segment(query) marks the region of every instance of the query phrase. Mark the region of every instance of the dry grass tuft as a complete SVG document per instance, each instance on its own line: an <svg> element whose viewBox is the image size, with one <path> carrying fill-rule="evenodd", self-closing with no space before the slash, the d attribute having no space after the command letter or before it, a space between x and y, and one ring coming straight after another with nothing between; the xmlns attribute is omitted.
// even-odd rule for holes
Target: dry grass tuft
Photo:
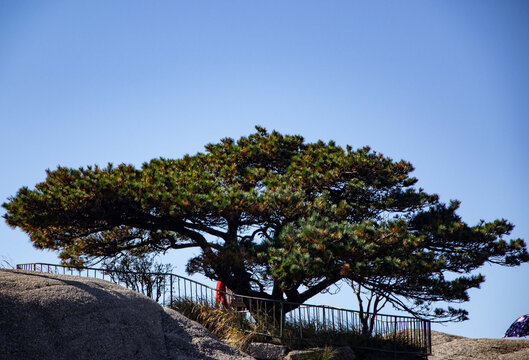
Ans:
<svg viewBox="0 0 529 360"><path fill-rule="evenodd" d="M226 342L230 345L242 350L251 340L252 334L247 332L238 330L238 328L250 326L250 324L241 324L247 321L242 314L233 309L225 308L216 308L206 304L195 303L189 300L180 300L173 303L171 307L190 319L198 322L220 339Z"/></svg>

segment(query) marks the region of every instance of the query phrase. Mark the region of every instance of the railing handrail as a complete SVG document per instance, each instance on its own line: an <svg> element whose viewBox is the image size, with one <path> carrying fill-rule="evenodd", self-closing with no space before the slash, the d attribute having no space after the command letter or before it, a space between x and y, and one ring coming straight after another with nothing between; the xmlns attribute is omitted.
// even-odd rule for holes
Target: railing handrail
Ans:
<svg viewBox="0 0 529 360"><path fill-rule="evenodd" d="M146 272L124 271L108 269L87 267L82 267L63 265L35 262L37 263L27 263L17 264L17 267L27 265L42 265L60 267L70 269L77 269L102 271L108 273L114 272L115 273L141 274L154 275L162 275L173 276L196 284L216 292L228 294L228 293L214 288L189 278L176 274L164 272ZM355 313L360 313L360 311L322 304L323 305L304 303L298 303L281 300L244 295L234 293L229 295L263 301L281 303L291 305L309 307L314 307L330 309ZM431 322L426 319L421 319L416 317L403 315L398 315L379 313L374 314L367 312L363 312L366 314L376 316L382 316L414 320L418 320L426 322Z"/></svg>
<svg viewBox="0 0 529 360"><path fill-rule="evenodd" d="M332 329L336 328L334 322L335 310L337 317L345 316L347 322L349 315L352 321L354 316L360 317L364 316L373 317L378 324L395 324L394 336L396 337L397 331L407 331L406 335L407 339L412 338L409 343L422 348L421 352L414 351L410 352L423 355L431 354L431 321L411 316L405 316L386 314L378 314L369 313L327 305L304 304L273 299L228 293L183 276L167 272L149 272L127 271L89 267L82 267L35 262L29 263L17 264L17 269L31 269L36 272L39 266L41 272L45 272L43 267L47 265L49 273L51 267L55 268L55 272L61 267L66 274L66 268L73 275L73 271L78 271L78 276L83 276L82 272L86 270L86 276L91 277L89 272L94 271L95 278L97 278L96 272L102 273L104 279L105 274L109 275L113 282L130 287L126 280L112 278L113 274L150 275L163 276L164 285L161 291L161 283L156 284L156 301L165 304L166 294L166 277L169 277L171 289L169 293L169 302L173 301L173 279L176 278L178 285L178 296L183 299L188 297L186 293L186 282L189 283L190 298L193 299L193 285L195 289L195 299L198 299L198 287L200 287L200 301L204 301L203 288L206 292L205 302L208 302L207 291L211 292L211 296L218 293L235 297L248 299L255 302L271 303L281 308L281 318L288 316L296 322L296 314L299 308L299 319L300 325L302 320L302 311L312 312L316 314L321 310L323 317L323 327L331 326L329 317L325 321L325 314L332 316ZM286 305L293 308L292 314L282 312ZM374 334L382 334L387 333L387 328L377 329ZM184 296L182 297L180 291L180 281L184 282ZM144 292L145 288L138 289L133 286L134 290ZM395 349L391 352L399 353L403 352ZM282 324L279 332L283 334ZM409 353L410 351L403 351Z"/></svg>

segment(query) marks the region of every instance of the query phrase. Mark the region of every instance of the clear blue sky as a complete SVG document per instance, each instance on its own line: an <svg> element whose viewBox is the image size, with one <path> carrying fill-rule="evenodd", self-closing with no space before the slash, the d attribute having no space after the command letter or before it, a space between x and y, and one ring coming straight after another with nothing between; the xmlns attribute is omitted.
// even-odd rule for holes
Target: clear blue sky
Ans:
<svg viewBox="0 0 529 360"><path fill-rule="evenodd" d="M443 201L462 200L460 214L468 224L505 217L517 226L512 236L529 239L529 144L529 1L520 1L178 1L0 1L0 202L4 201L22 186L33 186L45 178L45 169L59 165L75 167L112 162L138 165L155 157L176 158L201 151L205 144L227 136L236 138L251 133L256 124L285 133L303 135L308 141L331 140L356 147L367 145L391 158L412 161L420 184L426 191L438 193ZM464 306L470 311L470 321L433 329L471 337L501 337L511 321L529 312L529 263L515 269L484 267L487 280L481 290L471 290L471 301ZM33 249L26 235L2 222L0 226L0 255L15 263L37 261L58 262L56 254ZM351 294L345 289L337 295L312 300L355 308ZM179 273L183 273L185 257L179 253L171 255Z"/></svg>

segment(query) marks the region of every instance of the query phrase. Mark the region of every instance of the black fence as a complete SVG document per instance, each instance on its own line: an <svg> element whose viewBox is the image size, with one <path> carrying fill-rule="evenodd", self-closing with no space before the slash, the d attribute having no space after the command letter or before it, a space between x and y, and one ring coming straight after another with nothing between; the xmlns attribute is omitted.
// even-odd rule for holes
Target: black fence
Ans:
<svg viewBox="0 0 529 360"><path fill-rule="evenodd" d="M407 353L419 355L431 355L431 328L430 321L412 317L377 314L363 314L365 320L373 324L368 333L363 329L361 312L322 305L298 304L261 298L250 297L224 292L184 277L169 273L149 273L125 272L86 267L80 268L41 263L17 264L17 269L40 272L98 278L110 281L147 295L159 303L166 306L184 301L190 301L194 303L212 307L218 306L218 295L239 304L240 322L239 329L264 336L277 338L285 342L306 342L333 345L349 345L354 347L399 353Z"/></svg>

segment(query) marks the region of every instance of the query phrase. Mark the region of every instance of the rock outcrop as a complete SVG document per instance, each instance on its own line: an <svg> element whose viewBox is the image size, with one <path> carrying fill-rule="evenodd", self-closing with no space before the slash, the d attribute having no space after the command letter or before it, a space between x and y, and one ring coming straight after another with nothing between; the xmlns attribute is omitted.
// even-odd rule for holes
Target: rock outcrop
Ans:
<svg viewBox="0 0 529 360"><path fill-rule="evenodd" d="M484 360L525 360L529 359L529 340L497 339L474 339L446 334L444 333L432 331L432 349L433 355L428 358L430 360L465 360L469 359Z"/></svg>
<svg viewBox="0 0 529 360"><path fill-rule="evenodd" d="M145 296L103 280L62 275L6 270L0 270L0 359L79 360L103 359L114 360L126 359L177 360L211 360L215 359L244 360L252 358L222 342L199 324L190 320L173 310L164 308Z"/></svg>

